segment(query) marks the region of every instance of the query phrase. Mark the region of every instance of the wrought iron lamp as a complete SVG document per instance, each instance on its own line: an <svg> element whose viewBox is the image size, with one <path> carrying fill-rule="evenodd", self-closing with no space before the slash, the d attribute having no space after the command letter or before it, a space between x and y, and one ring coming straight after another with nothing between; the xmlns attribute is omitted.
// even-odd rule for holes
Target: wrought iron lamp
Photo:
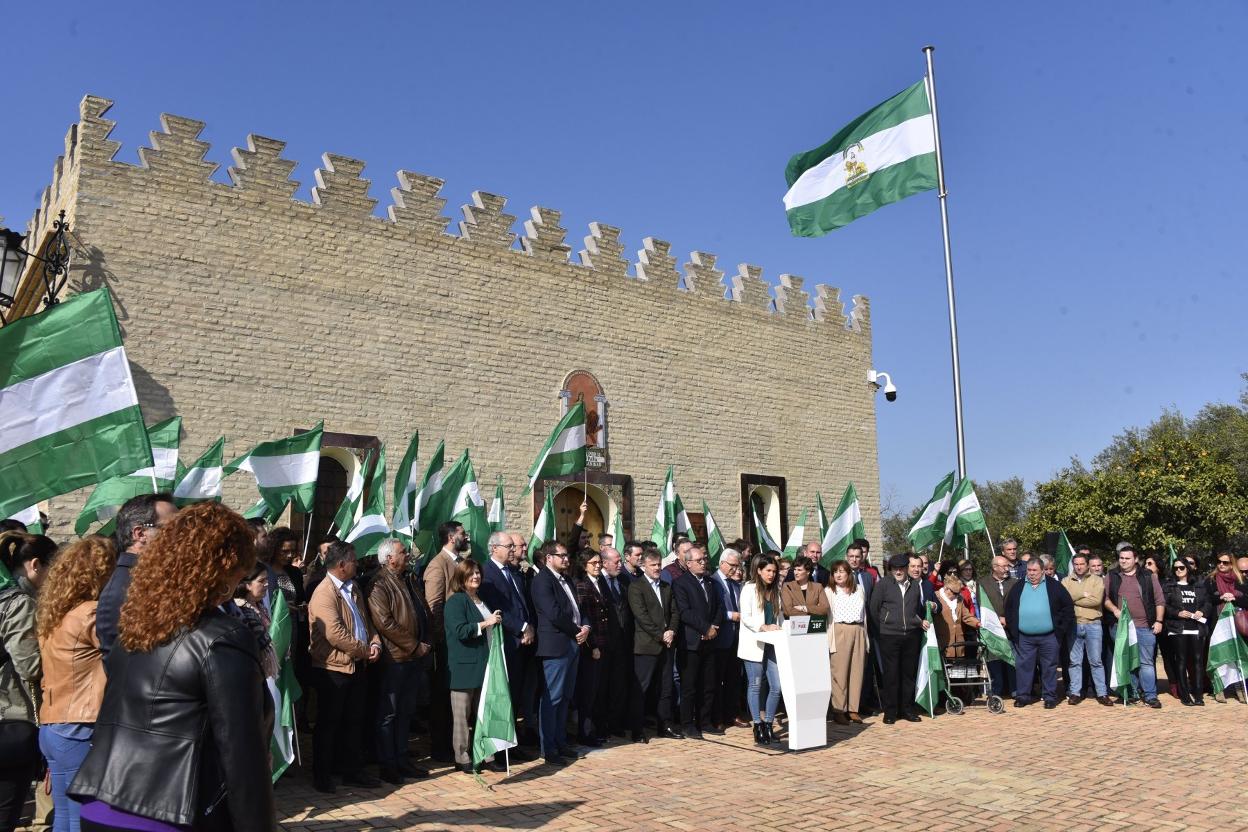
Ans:
<svg viewBox="0 0 1248 832"><path fill-rule="evenodd" d="M41 264L41 274L45 295L44 302L46 306L53 306L59 303L58 296L67 281L70 250L66 235L68 228L63 209L52 225L52 235L40 254L24 248L25 236L9 229L0 229L0 243L4 244L0 260L0 324L8 323L4 311L14 305L21 278L24 272L27 258L33 258Z"/></svg>

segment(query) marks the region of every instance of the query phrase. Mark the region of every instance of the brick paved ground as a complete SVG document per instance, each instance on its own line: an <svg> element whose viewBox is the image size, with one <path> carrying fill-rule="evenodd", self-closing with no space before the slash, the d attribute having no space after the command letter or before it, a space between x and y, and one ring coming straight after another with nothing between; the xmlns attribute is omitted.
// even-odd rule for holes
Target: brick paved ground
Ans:
<svg viewBox="0 0 1248 832"><path fill-rule="evenodd" d="M561 770L530 763L513 765L511 777L485 772L488 790L466 775L441 767L426 781L369 790L342 788L331 798L313 791L308 777L296 772L278 785L278 814L287 832L369 829L469 830L522 829L844 830L907 829L966 832L1002 830L1133 830L1248 830L1238 782L1248 755L1248 707L1233 703L1188 709L1163 695L1164 710L1099 706L1093 701L1045 712L1039 705L994 716L978 706L961 715L887 727L873 718L864 726L829 726L829 747L801 753L758 750L748 729L731 729L726 737L632 745L618 741ZM1101 799L1088 797L1087 778L1095 779Z"/></svg>

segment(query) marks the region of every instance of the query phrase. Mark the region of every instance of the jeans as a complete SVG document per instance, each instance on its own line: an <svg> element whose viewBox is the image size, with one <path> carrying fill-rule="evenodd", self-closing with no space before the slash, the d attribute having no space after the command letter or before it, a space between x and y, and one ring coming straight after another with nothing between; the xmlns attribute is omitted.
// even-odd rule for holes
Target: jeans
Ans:
<svg viewBox="0 0 1248 832"><path fill-rule="evenodd" d="M90 726L82 726L88 730L78 732L79 738L64 737L51 725L42 725L39 730L39 747L48 763L54 809L53 832L80 832L79 815L81 804L67 796L66 791L76 775L91 747Z"/></svg>
<svg viewBox="0 0 1248 832"><path fill-rule="evenodd" d="M1020 634L1018 642L1014 646L1018 689L1016 698L1025 701L1031 699L1036 662L1039 661L1041 680L1041 696L1045 702L1055 702L1057 697L1056 674L1059 652L1058 640L1055 633L1050 632L1042 635Z"/></svg>
<svg viewBox="0 0 1248 832"><path fill-rule="evenodd" d="M1132 679L1137 690L1141 690L1145 701L1153 700L1157 697L1155 663L1156 637L1150 626L1140 627L1136 626L1140 664L1138 671L1132 671Z"/></svg>
<svg viewBox="0 0 1248 832"><path fill-rule="evenodd" d="M1083 662L1086 654L1097 697L1107 696L1106 676L1102 660L1102 623L1098 621L1077 624L1069 655L1069 672L1067 691L1069 695L1081 696L1083 689Z"/></svg>
<svg viewBox="0 0 1248 832"><path fill-rule="evenodd" d="M541 694L539 710L539 726L541 741L541 752L544 757L557 756L562 748L567 747L566 725L571 701L575 690L580 646L570 637L564 655L552 657L542 657L541 662L546 685Z"/></svg>
<svg viewBox="0 0 1248 832"><path fill-rule="evenodd" d="M751 661L747 659L744 663L748 682L747 691L747 702L753 723L769 722L774 718L781 694L779 675L773 645L765 645L763 661ZM765 672L768 684L768 693L765 706L760 713L760 687Z"/></svg>
<svg viewBox="0 0 1248 832"><path fill-rule="evenodd" d="M1004 660L992 659L987 662L991 685L992 693L1003 698L1016 695L1016 672L1014 667Z"/></svg>
<svg viewBox="0 0 1248 832"><path fill-rule="evenodd" d="M406 759L411 721L425 683L424 667L419 658L403 662L387 662L383 667L379 702L377 709L378 762L385 768L398 768Z"/></svg>

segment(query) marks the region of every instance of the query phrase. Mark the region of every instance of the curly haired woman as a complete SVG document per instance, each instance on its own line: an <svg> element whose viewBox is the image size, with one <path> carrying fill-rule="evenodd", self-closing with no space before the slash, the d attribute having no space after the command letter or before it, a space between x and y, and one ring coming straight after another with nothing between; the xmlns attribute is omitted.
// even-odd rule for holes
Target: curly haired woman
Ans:
<svg viewBox="0 0 1248 832"><path fill-rule="evenodd" d="M134 568L129 593L120 613L119 638L107 660L108 679L91 749L68 792L82 802L81 825L86 832L120 830L168 832L190 828L269 832L276 826L268 753L273 717L272 702L266 691L256 640L247 624L221 609L257 560L252 531L239 515L217 503L201 503L181 511L165 525Z"/></svg>

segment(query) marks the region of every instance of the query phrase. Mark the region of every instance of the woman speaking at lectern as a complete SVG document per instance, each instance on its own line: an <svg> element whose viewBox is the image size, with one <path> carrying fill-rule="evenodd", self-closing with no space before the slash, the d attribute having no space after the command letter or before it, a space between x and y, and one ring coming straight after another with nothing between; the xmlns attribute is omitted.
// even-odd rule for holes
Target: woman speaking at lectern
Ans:
<svg viewBox="0 0 1248 832"><path fill-rule="evenodd" d="M756 566L753 579L742 588L740 599L740 623L742 628L739 636L738 655L744 662L748 681L747 698L757 745L774 742L771 722L779 703L781 691L774 647L754 639L751 634L779 630L784 618L778 584L778 566L773 559L761 559ZM765 673L768 685L768 694L765 707L760 711L760 687Z"/></svg>

